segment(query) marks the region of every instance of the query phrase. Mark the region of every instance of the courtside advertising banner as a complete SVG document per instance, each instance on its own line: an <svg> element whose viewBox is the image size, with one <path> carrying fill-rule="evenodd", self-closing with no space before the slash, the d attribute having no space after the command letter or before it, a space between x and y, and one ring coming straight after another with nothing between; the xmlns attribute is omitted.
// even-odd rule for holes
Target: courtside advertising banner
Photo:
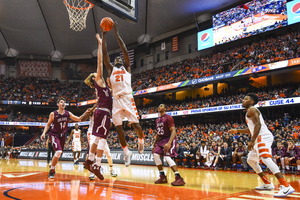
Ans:
<svg viewBox="0 0 300 200"><path fill-rule="evenodd" d="M293 0L295 1L287 2L287 7L288 21L288 25L289 25L300 22L300 0Z"/></svg>
<svg viewBox="0 0 300 200"><path fill-rule="evenodd" d="M214 46L213 39L213 28L208 29L203 31L198 32L197 35L198 47L198 51L208 48L212 47Z"/></svg>
<svg viewBox="0 0 300 200"><path fill-rule="evenodd" d="M144 154L139 154L137 151L133 150L133 152L131 160L131 164L146 165L155 165L154 158L151 150L146 150L142 153ZM18 157L18 158L27 159L33 159L46 160L47 158L47 150L32 150L22 149ZM113 150L112 148L111 152L111 156L113 161L113 163L120 164L124 164L124 154L123 150ZM59 160L64 161L74 161L73 158L73 152L70 150L64 150ZM82 150L80 155L79 162L84 162L86 158L87 152L87 150ZM107 158L105 154L103 154L102 162L107 163Z"/></svg>
<svg viewBox="0 0 300 200"><path fill-rule="evenodd" d="M231 105L217 106L212 107L200 108L188 110L174 111L168 112L166 113L172 116L177 116L188 115L206 113L217 112L228 111L239 110L244 109L241 104L235 104ZM299 104L300 102L300 97L297 97L293 98L288 98L273 100L261 101L255 106L258 107L262 107L279 106L284 105ZM159 118L158 113L153 113L155 114L148 114L142 115L142 119L146 119Z"/></svg>

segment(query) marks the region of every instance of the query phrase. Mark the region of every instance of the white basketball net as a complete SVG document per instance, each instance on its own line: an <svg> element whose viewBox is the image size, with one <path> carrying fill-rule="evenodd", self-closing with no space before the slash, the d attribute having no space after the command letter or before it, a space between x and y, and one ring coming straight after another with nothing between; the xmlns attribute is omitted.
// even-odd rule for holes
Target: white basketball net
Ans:
<svg viewBox="0 0 300 200"><path fill-rule="evenodd" d="M86 19L89 11L93 6L94 5L90 3L85 1L86 0L63 0L68 12L69 16L70 24L70 28L74 30L75 31L80 31L86 28Z"/></svg>

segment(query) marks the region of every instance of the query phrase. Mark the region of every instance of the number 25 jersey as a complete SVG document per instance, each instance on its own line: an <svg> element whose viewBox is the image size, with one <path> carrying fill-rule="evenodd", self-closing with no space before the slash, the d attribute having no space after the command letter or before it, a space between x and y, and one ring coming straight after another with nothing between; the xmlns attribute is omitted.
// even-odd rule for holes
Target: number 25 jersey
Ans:
<svg viewBox="0 0 300 200"><path fill-rule="evenodd" d="M172 136L171 135L170 127L175 126L175 125L173 117L167 114L163 115L165 116L160 117L157 119L156 120L156 125L157 135L161 136L163 138Z"/></svg>
<svg viewBox="0 0 300 200"><path fill-rule="evenodd" d="M130 94L132 94L131 79L131 74L128 72L126 70L124 66L119 67L121 68L114 67L110 77L111 87L113 94L114 97L119 98L119 96Z"/></svg>

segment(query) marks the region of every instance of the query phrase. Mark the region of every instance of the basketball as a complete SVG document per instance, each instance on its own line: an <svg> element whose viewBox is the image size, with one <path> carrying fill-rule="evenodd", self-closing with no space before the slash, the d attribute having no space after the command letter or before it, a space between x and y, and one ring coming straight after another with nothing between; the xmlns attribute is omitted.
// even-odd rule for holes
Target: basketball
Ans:
<svg viewBox="0 0 300 200"><path fill-rule="evenodd" d="M100 25L100 27L104 30L108 32L109 31L113 28L114 23L112 19L108 17L106 17L102 19Z"/></svg>

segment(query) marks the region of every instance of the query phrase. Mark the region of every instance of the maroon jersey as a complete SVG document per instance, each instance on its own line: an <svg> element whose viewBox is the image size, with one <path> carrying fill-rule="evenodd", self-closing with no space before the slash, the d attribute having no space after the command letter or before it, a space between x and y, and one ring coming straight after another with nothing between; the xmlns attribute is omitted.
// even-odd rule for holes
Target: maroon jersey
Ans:
<svg viewBox="0 0 300 200"><path fill-rule="evenodd" d="M106 108L110 110L112 110L112 96L110 90L107 86L104 88L100 87L95 80L94 84L96 93L96 97L98 101L97 103L97 107L100 108Z"/></svg>
<svg viewBox="0 0 300 200"><path fill-rule="evenodd" d="M286 156L289 157L295 157L297 160L300 156L300 149L297 147L295 145L293 149L290 148L289 151L286 152Z"/></svg>
<svg viewBox="0 0 300 200"><path fill-rule="evenodd" d="M244 148L242 147L243 148L238 147L237 149L237 153L244 153Z"/></svg>
<svg viewBox="0 0 300 200"><path fill-rule="evenodd" d="M160 117L157 119L156 120L156 125L157 135L158 135L164 138L165 137L170 137L171 135L170 127L175 126L175 125L173 117L167 114L163 115L165 116Z"/></svg>
<svg viewBox="0 0 300 200"><path fill-rule="evenodd" d="M53 125L51 129L51 132L54 133L58 134L62 134L66 132L68 128L68 123L70 115L68 111L67 112L65 109L64 114L60 114L58 111L54 111L54 118Z"/></svg>
<svg viewBox="0 0 300 200"><path fill-rule="evenodd" d="M211 147L211 151L216 152L214 153L218 153L218 146L216 145L215 147Z"/></svg>
<svg viewBox="0 0 300 200"><path fill-rule="evenodd" d="M273 156L278 155L276 156L285 157L286 155L286 151L288 150L284 147L283 147L280 149L279 150L276 146L276 148L274 148L272 152Z"/></svg>

